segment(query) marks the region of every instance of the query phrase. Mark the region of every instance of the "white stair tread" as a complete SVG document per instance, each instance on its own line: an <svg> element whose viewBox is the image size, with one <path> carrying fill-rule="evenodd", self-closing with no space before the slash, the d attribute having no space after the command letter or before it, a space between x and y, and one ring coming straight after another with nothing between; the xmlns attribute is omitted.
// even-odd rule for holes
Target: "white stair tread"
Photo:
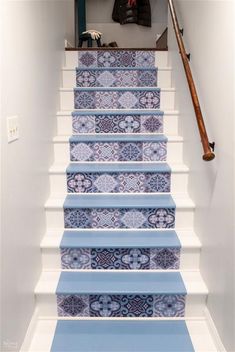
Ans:
<svg viewBox="0 0 235 352"><path fill-rule="evenodd" d="M177 195L172 195L172 197L175 203L176 207L176 209L193 209L195 208L195 204L193 202L189 197L184 194L175 194ZM45 208L48 209L62 209L65 199L66 198L49 198L45 204ZM85 196L88 197L101 197L107 196L105 197L110 197L109 193L106 195L102 194L102 195L92 193L94 194L86 194ZM136 197L136 200L138 200L138 196L144 196L140 194L131 194L131 198ZM157 197L156 196L155 194L149 194L145 196L149 198L153 197ZM128 194L123 194L119 197L128 197ZM79 194L76 194L75 197L79 198ZM82 195L84 198L84 193ZM118 195L117 193L116 196Z"/></svg>
<svg viewBox="0 0 235 352"><path fill-rule="evenodd" d="M189 333L195 352L219 352L215 345L212 338L208 325L204 319L185 319L185 320ZM20 351L23 352L50 352L57 323L58 319L38 319L35 328L31 341L29 349L26 351Z"/></svg>
<svg viewBox="0 0 235 352"><path fill-rule="evenodd" d="M68 163L55 163L50 167L49 172L51 174L65 174L68 166ZM172 174L173 173L187 173L189 172L189 168L185 165L184 164L167 162L168 165L170 166ZM153 163L149 164L152 165L154 168L154 164ZM130 163L130 166L134 164ZM101 163L99 162L98 164L100 165ZM93 163L93 165L95 164L97 163ZM122 164L121 162L118 163ZM126 162L125 165L127 164ZM95 166L94 167L95 169Z"/></svg>
<svg viewBox="0 0 235 352"><path fill-rule="evenodd" d="M41 248L44 249L59 249L63 234L63 230L61 229L56 229L54 230L48 231L44 237L41 243ZM178 232L176 229L176 232L180 242L183 249L196 248L200 249L201 248L201 244L198 238L193 231L179 230ZM87 231L82 230L78 230L75 232L79 232L84 233ZM154 228L153 232L156 233L156 231Z"/></svg>
<svg viewBox="0 0 235 352"><path fill-rule="evenodd" d="M199 271L178 271L181 275L188 295L196 295L200 294L204 295L208 294L208 290L201 276ZM60 276L61 270L57 271L43 271L40 278L38 283L35 289L35 294L39 294L42 295L46 294L55 295ZM112 271L112 275L115 275L117 273ZM124 274L128 275L129 273L125 272ZM104 271L99 271L98 274ZM108 272L107 270L104 272ZM85 270L82 271L85 272Z"/></svg>

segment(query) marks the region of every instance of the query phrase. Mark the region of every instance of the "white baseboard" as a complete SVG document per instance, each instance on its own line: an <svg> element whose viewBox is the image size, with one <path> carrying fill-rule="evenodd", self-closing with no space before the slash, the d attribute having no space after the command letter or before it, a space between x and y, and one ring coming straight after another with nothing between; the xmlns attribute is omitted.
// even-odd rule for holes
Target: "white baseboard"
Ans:
<svg viewBox="0 0 235 352"><path fill-rule="evenodd" d="M35 310L31 320L28 328L22 345L19 351L20 352L28 352L30 351L30 347L32 339L33 338L36 327L38 320L39 315L38 308L35 308Z"/></svg>
<svg viewBox="0 0 235 352"><path fill-rule="evenodd" d="M218 332L211 315L208 308L206 306L205 309L205 318L207 322L207 324L214 342L216 346L218 352L227 352L223 344Z"/></svg>

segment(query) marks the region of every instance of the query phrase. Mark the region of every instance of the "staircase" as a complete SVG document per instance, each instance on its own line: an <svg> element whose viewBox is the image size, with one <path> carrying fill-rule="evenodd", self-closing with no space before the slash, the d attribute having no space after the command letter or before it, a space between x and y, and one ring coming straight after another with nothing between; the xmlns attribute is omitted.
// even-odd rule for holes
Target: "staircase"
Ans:
<svg viewBox="0 0 235 352"><path fill-rule="evenodd" d="M50 171L51 195L45 206L47 230L41 245L43 265L43 270L35 291L37 306L37 319L30 346L29 351L52 352L135 352L204 352L217 351L207 326L204 313L208 291L199 271L200 243L193 229L194 212L195 206L187 194L188 168L183 163L183 140L178 133L179 112L174 110L175 89L171 87L171 68L167 66L167 52L128 50L66 51L66 65L63 71L63 87L61 91L61 110L57 115L58 132L53 142L55 159Z"/></svg>

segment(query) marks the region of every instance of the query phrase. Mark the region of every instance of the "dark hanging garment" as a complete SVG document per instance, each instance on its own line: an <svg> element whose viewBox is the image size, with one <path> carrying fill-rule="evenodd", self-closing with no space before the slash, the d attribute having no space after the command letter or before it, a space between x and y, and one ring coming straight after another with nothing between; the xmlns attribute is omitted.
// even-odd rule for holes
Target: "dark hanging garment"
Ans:
<svg viewBox="0 0 235 352"><path fill-rule="evenodd" d="M135 23L140 25L145 26L151 27L151 9L149 0L137 0L136 5L129 5L129 1L127 0L115 0L113 11L112 18L115 22L119 22L121 24Z"/></svg>

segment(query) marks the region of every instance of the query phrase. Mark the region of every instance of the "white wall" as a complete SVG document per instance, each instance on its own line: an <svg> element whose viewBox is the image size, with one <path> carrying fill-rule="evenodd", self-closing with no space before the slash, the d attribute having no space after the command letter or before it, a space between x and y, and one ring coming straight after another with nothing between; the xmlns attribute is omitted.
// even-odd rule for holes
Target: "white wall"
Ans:
<svg viewBox="0 0 235 352"><path fill-rule="evenodd" d="M167 0L150 0L152 15L152 29L134 24L121 25L112 21L112 15L114 0L87 0L86 3L87 25L87 29L95 29L100 31L103 33L102 42L108 43L112 41L116 41L120 47L155 47L157 34L161 34L165 29L167 25ZM72 15L71 15L74 10L73 3L69 0L67 4L67 24L68 22L67 29L70 26ZM67 35L70 40L74 42L74 32L68 30Z"/></svg>
<svg viewBox="0 0 235 352"><path fill-rule="evenodd" d="M234 42L234 30L233 25L235 18L232 8L232 1L191 1L176 0L176 9L180 19L180 24L184 28L186 47L191 54L191 65L197 88L210 139L216 142L216 159L212 162L205 162L201 160L202 150L184 73L172 27L170 25L169 36L170 62L174 69L174 84L177 90L177 100L176 107L181 111L181 132L185 139L184 158L191 170L189 191L196 204L195 228L202 242L201 271L209 289L208 307L223 342L228 352L235 352L235 313L235 299L234 280L235 276L234 245L234 162L234 59L232 53L232 46Z"/></svg>
<svg viewBox="0 0 235 352"><path fill-rule="evenodd" d="M58 89L60 85L60 69L62 65L65 26L63 1L44 0L38 1L1 1L0 8L2 25L1 50L2 54L1 77L1 147L2 158L1 167L2 172L1 183L1 238L2 249L1 258L2 286L2 344L1 351L18 351L34 310L34 296L33 291L41 269L40 242L45 230L45 218L43 206L48 196L49 187L48 182L48 169L51 164L53 156L52 143L55 127L55 116L59 102ZM6 117L18 114L20 122L20 139L8 145L6 133Z"/></svg>

